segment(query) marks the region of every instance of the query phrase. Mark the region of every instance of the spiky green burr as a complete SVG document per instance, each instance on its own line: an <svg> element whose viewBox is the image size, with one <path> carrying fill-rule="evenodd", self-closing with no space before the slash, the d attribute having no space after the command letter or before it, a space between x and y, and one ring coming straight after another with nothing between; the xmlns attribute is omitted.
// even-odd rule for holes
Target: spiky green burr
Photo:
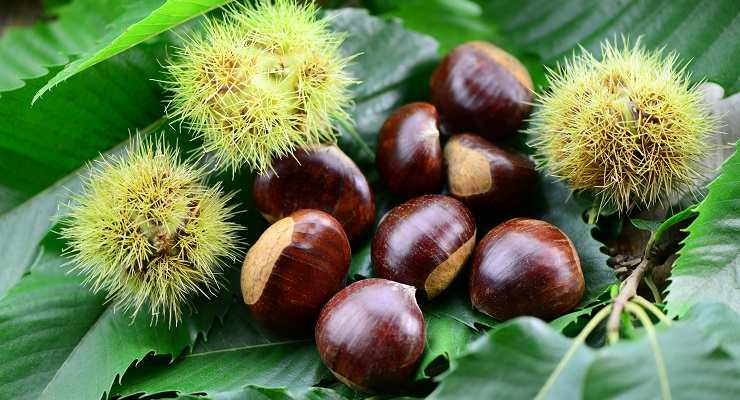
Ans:
<svg viewBox="0 0 740 400"><path fill-rule="evenodd" d="M192 298L199 295L208 296L214 294L219 285L219 277L226 261L235 259L238 253L237 236L238 226L230 221L234 207L226 203L232 196L223 194L219 185L207 187L204 169L180 161L177 151L154 140L139 140L125 154L107 157L93 164L89 176L83 183L81 193L73 198L61 235L67 240L74 269L86 275L86 282L96 291L105 291L116 307L135 315L143 309L148 309L154 322L162 317L175 325L181 320L184 308Z"/></svg>
<svg viewBox="0 0 740 400"><path fill-rule="evenodd" d="M625 212L635 208L646 209L658 204L666 205L691 189L702 173L701 160L706 151L707 136L716 131L717 119L709 115L702 103L700 91L690 83L685 69L678 66L676 54L645 50L638 41L632 45L624 38L621 45L607 41L602 44L600 60L584 50L548 74L549 89L540 95L529 128L541 165L550 173L568 183L572 189L593 191L602 206Z"/></svg>
<svg viewBox="0 0 740 400"><path fill-rule="evenodd" d="M167 113L174 120L182 123L203 140L203 152L212 153L218 167L236 170L245 165L258 172L266 172L274 159L292 154L298 148L335 140L334 122L346 122L350 119L345 109L351 104L348 87L354 82L345 71L350 58L341 56L339 49L344 36L330 31L327 21L318 19L313 3L302 5L293 0L261 1L252 6L237 5L227 10L221 20L209 19L201 33L187 39L167 68L169 77L164 86L171 95Z"/></svg>

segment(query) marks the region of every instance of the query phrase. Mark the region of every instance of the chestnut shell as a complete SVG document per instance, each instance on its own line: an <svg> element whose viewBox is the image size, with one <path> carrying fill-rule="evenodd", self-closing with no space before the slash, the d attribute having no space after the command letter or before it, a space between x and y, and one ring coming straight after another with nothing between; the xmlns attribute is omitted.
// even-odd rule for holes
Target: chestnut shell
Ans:
<svg viewBox="0 0 740 400"><path fill-rule="evenodd" d="M270 226L250 249L245 258L241 273L241 287L244 300L253 318L273 331L291 336L311 332L322 307L336 293L343 288L351 259L350 243L339 222L327 213L317 210L300 210Z"/></svg>
<svg viewBox="0 0 740 400"><path fill-rule="evenodd" d="M413 287L383 279L372 278L357 282L343 289L328 302L322 311L316 326L315 337L320 356L325 365L343 382L354 389L365 392L395 392L413 379L424 351L426 339L426 328L425 321L416 301Z"/></svg>
<svg viewBox="0 0 740 400"><path fill-rule="evenodd" d="M382 177L392 193L407 198L423 194L440 192L443 184L442 153L437 123L438 117L435 107L429 103L417 102L405 105L396 110L385 122L380 131L377 152L377 164Z"/></svg>
<svg viewBox="0 0 740 400"><path fill-rule="evenodd" d="M527 315L549 320L568 312L579 303L585 290L585 283L578 255L570 239L556 227L544 221L524 218L514 218L495 227L481 240L474 253L470 281L470 290L471 302L475 308L499 320L505 320L518 316Z"/></svg>
<svg viewBox="0 0 740 400"><path fill-rule="evenodd" d="M378 277L388 279L415 286L429 298L436 296L450 284L459 272L472 252L475 244L476 225L472 213L460 202L448 196L440 195L424 195L412 199L394 208L383 217L374 236L371 247L371 255L375 272Z"/></svg>
<svg viewBox="0 0 740 400"><path fill-rule="evenodd" d="M444 150L447 178L450 194L472 208L480 210L494 208L506 211L520 208L535 193L537 185L537 174L534 163L527 157L512 150L494 144L479 135L464 133L452 137L446 144Z"/></svg>
<svg viewBox="0 0 740 400"><path fill-rule="evenodd" d="M442 121L449 133L472 131L493 139L502 139L512 136L531 112L531 106L533 99L533 84L527 70L516 58L488 42L475 41L462 44L452 50L443 60L433 73L430 84L430 95L432 103L436 106L441 116Z"/></svg>
<svg viewBox="0 0 740 400"><path fill-rule="evenodd" d="M365 177L355 163L336 146L322 145L296 151L292 156L287 156L274 162L272 170L256 177L252 189L256 206L270 223L282 218L299 209L317 209L329 213L340 222L350 240L354 242L361 238L371 228L375 215L374 194Z"/></svg>

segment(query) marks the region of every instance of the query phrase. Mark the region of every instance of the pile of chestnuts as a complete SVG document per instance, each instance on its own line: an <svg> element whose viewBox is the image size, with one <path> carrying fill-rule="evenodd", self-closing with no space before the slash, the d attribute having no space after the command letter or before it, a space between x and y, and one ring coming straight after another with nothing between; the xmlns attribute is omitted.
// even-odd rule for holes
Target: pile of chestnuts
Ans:
<svg viewBox="0 0 740 400"><path fill-rule="evenodd" d="M274 169L257 177L252 190L258 209L271 224L247 253L240 276L243 298L253 318L274 332L292 336L313 332L321 359L339 380L356 390L366 392L397 392L413 379L425 349L427 327L418 302L427 302L442 293L470 264L469 287L472 307L501 321L524 314L552 320L578 305L586 288L578 255L569 238L554 225L535 219L515 218L499 224L477 241L477 217L491 213L510 214L534 194L538 179L533 162L500 142L513 136L531 111L532 83L527 70L511 55L484 41L460 45L446 56L431 78L431 103L410 103L399 108L384 122L379 135L376 161L387 190L407 201L390 210L380 221L370 243L375 278L361 280L345 287L353 247L367 237L375 219L375 195L362 171L337 146L325 145L305 149L274 163Z"/></svg>

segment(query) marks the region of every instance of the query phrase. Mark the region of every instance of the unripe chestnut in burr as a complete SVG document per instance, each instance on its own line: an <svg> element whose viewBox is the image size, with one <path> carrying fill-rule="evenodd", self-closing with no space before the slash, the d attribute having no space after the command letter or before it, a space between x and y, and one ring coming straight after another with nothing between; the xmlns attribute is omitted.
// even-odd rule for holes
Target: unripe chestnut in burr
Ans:
<svg viewBox="0 0 740 400"><path fill-rule="evenodd" d="M425 321L416 301L414 287L383 279L366 279L348 286L333 297L322 310L315 331L315 339L321 359L337 378L355 390L366 392L380 392L397 391L413 379L425 347L426 335Z"/></svg>
<svg viewBox="0 0 740 400"><path fill-rule="evenodd" d="M448 196L440 195L424 195L410 200L394 208L383 217L374 236L371 246L371 256L375 272L378 277L412 285L423 292L427 298L431 299L448 287L462 268L472 252L475 245L476 227L472 213L460 202Z"/></svg>
<svg viewBox="0 0 740 400"><path fill-rule="evenodd" d="M318 209L330 214L340 222L349 238L353 242L362 237L372 225L375 215L374 195L365 177L355 163L336 146L328 145L321 145L296 151L292 156L287 156L274 162L272 170L256 177L253 186L253 196L257 207L266 219L271 223L299 209Z"/></svg>
<svg viewBox="0 0 740 400"><path fill-rule="evenodd" d="M533 97L533 86L531 78L527 70L516 58L490 43L479 41L474 41L459 45L447 55L433 73L430 85L431 102L437 107L445 128L453 133L457 132L472 131L493 139L503 139L512 136L530 114Z"/></svg>
<svg viewBox="0 0 740 400"><path fill-rule="evenodd" d="M402 106L391 115L385 122L380 131L377 150L377 163L380 173L391 192L402 197L411 197L423 194L440 192L443 184L442 154L437 123L438 117L435 107L429 103L417 102Z"/></svg>
<svg viewBox="0 0 740 400"><path fill-rule="evenodd" d="M521 206L534 192L537 185L537 175L534 164L528 157L494 144L480 136L466 133L453 136L445 145L444 154L449 194L475 209L497 209L510 210Z"/></svg>
<svg viewBox="0 0 740 400"><path fill-rule="evenodd" d="M578 255L570 239L556 227L544 221L522 218L514 218L495 227L478 244L473 257L470 284L470 294L472 303L475 308L499 320L505 320L518 316L529 315L549 320L566 313L579 303L584 293L585 287L584 279Z"/></svg>
<svg viewBox="0 0 740 400"><path fill-rule="evenodd" d="M306 209L298 211L272 224L248 251L241 270L241 288L244 300L253 318L273 331L292 335L310 332L324 304L343 287L351 258L350 244L339 222L330 215L322 211Z"/></svg>

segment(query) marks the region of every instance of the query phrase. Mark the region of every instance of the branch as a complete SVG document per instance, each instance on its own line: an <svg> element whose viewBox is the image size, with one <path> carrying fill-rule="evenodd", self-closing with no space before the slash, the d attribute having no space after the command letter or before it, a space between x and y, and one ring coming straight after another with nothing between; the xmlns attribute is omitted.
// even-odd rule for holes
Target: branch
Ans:
<svg viewBox="0 0 740 400"><path fill-rule="evenodd" d="M614 300L614 304L606 326L607 332L607 337L612 344L618 339L621 316L626 305L637 293L637 288L645 273L651 269L654 265L651 257L644 257L642 260L632 272L624 281L617 296Z"/></svg>

